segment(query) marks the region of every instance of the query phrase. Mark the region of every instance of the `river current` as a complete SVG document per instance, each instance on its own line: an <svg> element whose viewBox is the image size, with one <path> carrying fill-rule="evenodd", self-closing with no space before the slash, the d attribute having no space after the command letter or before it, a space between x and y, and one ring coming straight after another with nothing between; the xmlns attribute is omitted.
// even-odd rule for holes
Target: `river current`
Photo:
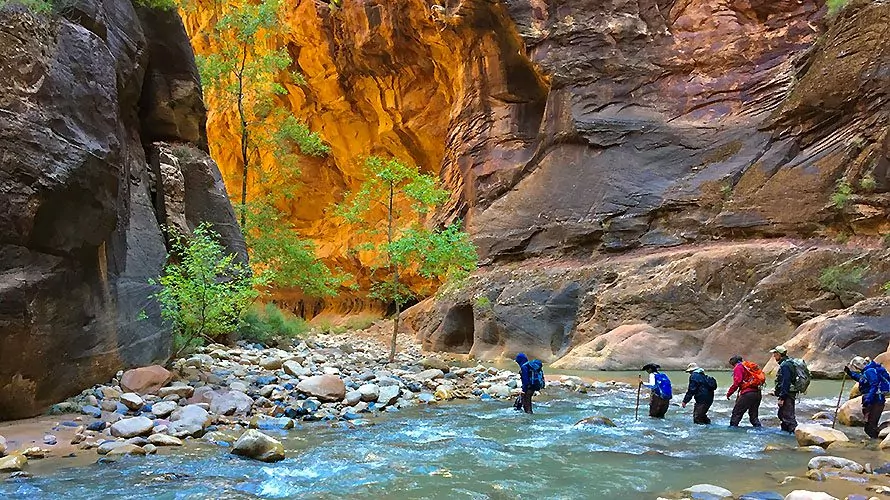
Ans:
<svg viewBox="0 0 890 500"><path fill-rule="evenodd" d="M739 493L778 484L786 474L799 473L809 457L804 452L793 450L794 438L776 430L775 398L765 397L762 411L765 429L727 428L731 403L718 397L725 392L728 376L721 373L717 400L711 412L713 426L694 426L691 421L691 405L684 410L673 405L664 421L648 419L645 390L638 420L634 420L635 391L609 388L584 395L553 387L537 401L535 415L518 414L504 401L461 401L410 408L380 416L350 429L343 423L312 423L276 435L288 450L288 459L272 465L233 457L227 448L209 443L147 457L128 457L114 462L36 470L32 479L0 483L0 497L86 499L116 497L135 499L261 498L265 499L298 498L338 499L345 498L488 499L544 498L555 499L652 499L666 491L677 491L694 484L712 482ZM800 406L799 414L807 415L834 406L830 391L839 383L819 382ZM618 427L574 426L579 419L598 414L611 418ZM674 386L685 386L685 374L673 374ZM789 449L764 452L769 444Z"/></svg>

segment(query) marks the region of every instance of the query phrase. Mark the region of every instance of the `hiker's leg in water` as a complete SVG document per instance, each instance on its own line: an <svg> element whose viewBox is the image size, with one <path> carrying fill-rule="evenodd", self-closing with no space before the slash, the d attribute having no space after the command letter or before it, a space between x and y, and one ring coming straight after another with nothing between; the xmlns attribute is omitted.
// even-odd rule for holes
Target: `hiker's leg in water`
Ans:
<svg viewBox="0 0 890 500"><path fill-rule="evenodd" d="M749 398L747 408L750 422L753 427L763 427L759 419L759 407L762 401L762 393L759 391L754 391L746 394Z"/></svg>
<svg viewBox="0 0 890 500"><path fill-rule="evenodd" d="M669 405L669 400L663 399L653 394L650 400L650 405L649 416L655 418L664 418L668 409Z"/></svg>
<svg viewBox="0 0 890 500"><path fill-rule="evenodd" d="M523 411L530 414L533 413L532 406L532 397L535 391L527 391L522 394L522 403Z"/></svg>
<svg viewBox="0 0 890 500"><path fill-rule="evenodd" d="M729 426L733 427L737 427L741 421L746 409L744 397L746 395L740 395L736 400L732 410Z"/></svg>
<svg viewBox="0 0 890 500"><path fill-rule="evenodd" d="M710 420L707 413L712 403L700 403L696 402L694 406L693 413L693 422L696 424L709 424Z"/></svg>

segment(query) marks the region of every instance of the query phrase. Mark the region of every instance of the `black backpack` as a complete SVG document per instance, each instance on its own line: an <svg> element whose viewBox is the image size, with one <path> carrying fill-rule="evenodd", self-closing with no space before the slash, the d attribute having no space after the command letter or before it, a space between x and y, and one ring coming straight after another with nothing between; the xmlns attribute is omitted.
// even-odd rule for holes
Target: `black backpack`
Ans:
<svg viewBox="0 0 890 500"><path fill-rule="evenodd" d="M716 391L716 390L718 386L717 382L715 378L709 375L704 375L707 384L707 388L712 391Z"/></svg>

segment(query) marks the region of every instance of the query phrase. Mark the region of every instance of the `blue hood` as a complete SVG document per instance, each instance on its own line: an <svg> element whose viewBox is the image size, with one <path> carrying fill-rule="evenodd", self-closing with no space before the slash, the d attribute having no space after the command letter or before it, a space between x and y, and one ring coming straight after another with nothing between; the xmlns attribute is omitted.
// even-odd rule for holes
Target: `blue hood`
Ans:
<svg viewBox="0 0 890 500"><path fill-rule="evenodd" d="M871 368L876 368L883 366L878 363L872 360L863 368L863 374L864 372L864 371Z"/></svg>
<svg viewBox="0 0 890 500"><path fill-rule="evenodd" d="M516 354L515 361L521 366L528 361L528 360L527 356L523 353L519 352L521 353Z"/></svg>

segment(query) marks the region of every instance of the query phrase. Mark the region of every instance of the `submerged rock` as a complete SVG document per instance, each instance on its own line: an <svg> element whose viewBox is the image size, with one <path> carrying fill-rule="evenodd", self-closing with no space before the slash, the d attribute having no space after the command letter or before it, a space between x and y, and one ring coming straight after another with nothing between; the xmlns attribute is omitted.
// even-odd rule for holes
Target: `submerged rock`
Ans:
<svg viewBox="0 0 890 500"><path fill-rule="evenodd" d="M820 446L824 448L835 442L848 442L849 438L841 431L817 424L800 424L795 431L795 437L800 447L815 445Z"/></svg>
<svg viewBox="0 0 890 500"><path fill-rule="evenodd" d="M757 491L746 493L741 495L738 500L784 500L785 497L781 494L777 492L771 491Z"/></svg>
<svg viewBox="0 0 890 500"><path fill-rule="evenodd" d="M235 442L231 453L241 456L266 462L276 462L284 459L285 455L283 445L278 441L254 429L250 429L243 433Z"/></svg>
<svg viewBox="0 0 890 500"><path fill-rule="evenodd" d="M575 426L586 425L594 426L613 427L617 427L613 421L607 417L603 416L591 416L578 421L574 424Z"/></svg>

